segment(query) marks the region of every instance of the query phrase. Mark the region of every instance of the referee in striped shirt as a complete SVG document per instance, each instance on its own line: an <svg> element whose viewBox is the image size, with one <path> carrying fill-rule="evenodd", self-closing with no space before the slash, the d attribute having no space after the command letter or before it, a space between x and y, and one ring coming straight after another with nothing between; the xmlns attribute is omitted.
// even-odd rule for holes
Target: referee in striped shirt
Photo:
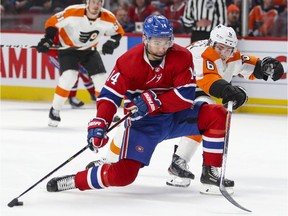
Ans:
<svg viewBox="0 0 288 216"><path fill-rule="evenodd" d="M225 0L188 0L185 9L183 16L183 24L185 28L191 30L192 35L191 36L191 43L198 40L209 39L210 33L214 27L220 24L227 25L227 10Z"/></svg>

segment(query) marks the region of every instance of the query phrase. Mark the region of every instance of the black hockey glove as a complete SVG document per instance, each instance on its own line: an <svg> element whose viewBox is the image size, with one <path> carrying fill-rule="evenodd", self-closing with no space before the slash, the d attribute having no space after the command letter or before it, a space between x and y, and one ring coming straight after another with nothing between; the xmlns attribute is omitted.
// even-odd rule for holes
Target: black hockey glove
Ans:
<svg viewBox="0 0 288 216"><path fill-rule="evenodd" d="M45 37L41 39L36 48L37 51L41 53L47 53L49 52L49 48L53 45L53 43L52 39L45 36Z"/></svg>
<svg viewBox="0 0 288 216"><path fill-rule="evenodd" d="M54 42L53 43L54 38L56 35L58 31L58 29L54 27L50 26L45 29L45 34L44 38L41 39L36 48L37 51L43 53L48 53L50 47L53 46Z"/></svg>
<svg viewBox="0 0 288 216"><path fill-rule="evenodd" d="M119 46L121 37L123 37L119 34L115 35L110 37L112 38L110 39L103 44L102 49L102 53L103 55L108 54L113 54L114 50L115 49Z"/></svg>
<svg viewBox="0 0 288 216"><path fill-rule="evenodd" d="M228 103L229 101L233 101L233 108L234 110L241 106L247 102L248 98L246 91L243 87L237 86L228 85L223 89L222 94L222 105L223 103L226 108L228 105Z"/></svg>
<svg viewBox="0 0 288 216"><path fill-rule="evenodd" d="M269 78L267 77L271 77L272 80L275 81L279 80L282 76L284 72L284 69L281 63L277 60L271 57L265 57L261 62L261 70L263 74L263 78L265 81Z"/></svg>
<svg viewBox="0 0 288 216"><path fill-rule="evenodd" d="M113 54L115 47L116 49L119 45L119 42L115 41L117 42L111 41L113 40L109 40L105 42L102 47L102 52L105 56L105 54L111 54L109 55Z"/></svg>

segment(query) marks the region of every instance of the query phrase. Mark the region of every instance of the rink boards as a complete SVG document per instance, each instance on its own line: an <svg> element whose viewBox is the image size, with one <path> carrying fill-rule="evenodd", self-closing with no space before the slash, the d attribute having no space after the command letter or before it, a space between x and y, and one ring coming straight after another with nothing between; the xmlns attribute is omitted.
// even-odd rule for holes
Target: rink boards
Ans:
<svg viewBox="0 0 288 216"><path fill-rule="evenodd" d="M49 62L46 54L40 54L34 49L9 48L5 47L0 49L1 65L1 99L21 100L32 101L52 101L55 88L59 77L59 72ZM287 41L275 40L260 40L243 39L239 40L240 52L258 56L262 58L266 56L271 56L278 59L284 66L285 73L281 80L276 82L269 80L266 82L261 80L249 81L239 77L233 79L233 84L242 86L247 90L249 97L248 103L237 111L240 112L278 114L287 114ZM141 35L132 34L124 37L121 41L120 47L116 49L113 55L103 56L104 64L108 73L112 70L115 63L118 57L136 44L141 43ZM37 34L5 33L1 32L1 45L27 45L31 46L36 44L44 34ZM82 81L80 81L77 96L86 103L90 102L89 94L84 87ZM189 45L190 37L179 37L175 36L175 42L183 46ZM103 44L104 40L99 45Z"/></svg>

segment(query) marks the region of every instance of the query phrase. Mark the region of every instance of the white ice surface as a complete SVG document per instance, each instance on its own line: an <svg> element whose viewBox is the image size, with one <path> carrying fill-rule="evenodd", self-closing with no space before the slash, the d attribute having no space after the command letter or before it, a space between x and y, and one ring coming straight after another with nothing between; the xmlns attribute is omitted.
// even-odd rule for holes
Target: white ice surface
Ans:
<svg viewBox="0 0 288 216"><path fill-rule="evenodd" d="M152 158L150 166L141 169L135 182L130 186L83 192L76 190L54 193L46 193L46 182L53 177L76 173L76 172L84 169L87 163L106 155L107 148L101 149L99 153L95 154L88 149L19 198L25 206L9 208L7 204L60 165L81 149L86 146L86 126L88 121L94 117L95 111L92 105L88 105L84 108L79 110L71 109L67 104L61 112L62 121L58 128L52 128L47 126L50 103L36 103L1 101L1 139L0 200L0 216L7 216L30 216L34 215L49 216L55 215L76 216L117 216L175 216L179 215L189 216L214 215L218 216L227 215L288 216L287 170L288 154L287 150L288 136L287 116L278 116L239 114L233 114L231 127L226 176L235 181L235 186L233 198L243 206L253 211L252 213L247 213L232 205L222 196L207 196L199 193L202 158L200 147L189 165L196 177L188 188L177 188L166 186L167 169L170 164L174 145L177 140L166 141L158 146ZM116 131L111 131L110 136L111 138Z"/></svg>

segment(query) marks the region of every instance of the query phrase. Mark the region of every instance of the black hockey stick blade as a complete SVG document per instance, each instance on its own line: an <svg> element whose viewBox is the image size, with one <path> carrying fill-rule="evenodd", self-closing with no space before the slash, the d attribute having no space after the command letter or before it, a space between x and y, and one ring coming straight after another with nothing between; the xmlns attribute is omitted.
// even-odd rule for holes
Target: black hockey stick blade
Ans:
<svg viewBox="0 0 288 216"><path fill-rule="evenodd" d="M14 198L13 200L8 203L9 208L10 207L19 206L23 206L23 202L19 201L18 198Z"/></svg>
<svg viewBox="0 0 288 216"><path fill-rule="evenodd" d="M233 199L227 191L224 185L220 185L220 191L223 196L231 203L237 207L243 210L248 212L252 212L252 211L242 206L237 202Z"/></svg>
<svg viewBox="0 0 288 216"><path fill-rule="evenodd" d="M237 207L243 210L248 212L252 212L252 211L242 206L233 199L227 191L224 185L225 176L227 159L228 149L229 139L230 133L231 117L232 119L233 102L229 100L227 110L226 125L224 143L224 147L222 161L222 166L220 178L220 186L219 188L222 195L231 203Z"/></svg>
<svg viewBox="0 0 288 216"><path fill-rule="evenodd" d="M25 191L17 197L10 201L7 205L10 207L19 206L23 206L23 202L19 201L18 199L36 186L51 175L57 171L65 165L71 161L87 149L89 148L89 145L86 145L86 146L72 156L63 163L49 173L41 179L31 186ZM131 111L107 130L107 133L118 126L118 125L124 121L134 113L134 111Z"/></svg>

